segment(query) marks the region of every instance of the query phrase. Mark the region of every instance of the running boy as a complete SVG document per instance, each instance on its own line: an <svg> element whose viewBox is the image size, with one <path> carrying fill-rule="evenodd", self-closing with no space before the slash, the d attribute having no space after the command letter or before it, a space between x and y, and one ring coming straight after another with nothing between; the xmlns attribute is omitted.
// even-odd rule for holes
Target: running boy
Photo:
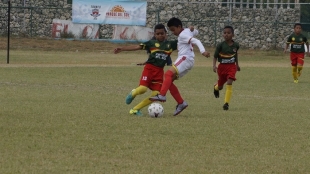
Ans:
<svg viewBox="0 0 310 174"><path fill-rule="evenodd" d="M136 46L130 46L115 48L114 53L116 54L122 51L148 50L150 52L148 60L147 60L142 73L139 86L128 94L126 98L126 104L130 104L137 95L144 94L148 88L152 91L151 97L159 93L163 80L164 71L164 67L167 62L167 60L172 52L177 49L177 40L173 41L166 41L166 32L164 24L157 24L154 29L154 33L156 40L150 40L146 42ZM129 113L138 116L142 116L141 109L146 106L153 102L148 97L131 109Z"/></svg>
<svg viewBox="0 0 310 174"><path fill-rule="evenodd" d="M171 94L174 93L173 97L174 96L178 96L178 98L174 97L177 102L176 111L175 109L174 116L175 116L182 112L188 105L186 101L184 101L179 92L177 87L173 83L173 81L187 74L189 70L193 67L195 54L194 53L192 44L197 45L202 55L208 57L210 56L210 53L206 51L200 40L193 37L198 34L198 31L194 32L191 32L190 29L184 29L181 20L173 17L168 21L167 25L174 35L178 36L178 57L177 59L165 74L165 78L161 89L159 94L149 99L153 101L157 101L166 102L166 94L169 89Z"/></svg>
<svg viewBox="0 0 310 174"><path fill-rule="evenodd" d="M229 104L232 94L232 84L236 79L235 77L236 71L240 71L240 68L238 62L238 56L237 52L239 48L239 44L236 42L234 42L232 38L234 37L234 31L233 27L229 26L225 26L223 32L223 36L225 40L217 45L214 55L213 64L213 71L218 74L218 80L216 84L214 86L214 94L215 98L219 98L219 90L223 90L223 86L226 82L226 90L224 103L223 107L224 111L229 109ZM216 65L217 60L219 63L218 68Z"/></svg>
<svg viewBox="0 0 310 174"><path fill-rule="evenodd" d="M286 53L289 46L291 43L291 50L290 57L292 68L292 73L294 81L294 83L298 83L298 78L301 74L303 68L305 51L304 44L306 44L308 52L307 51L308 56L310 56L309 49L309 43L304 35L301 34L302 28L300 23L296 23L294 26L294 33L289 36L287 40L287 43L285 48L284 53Z"/></svg>

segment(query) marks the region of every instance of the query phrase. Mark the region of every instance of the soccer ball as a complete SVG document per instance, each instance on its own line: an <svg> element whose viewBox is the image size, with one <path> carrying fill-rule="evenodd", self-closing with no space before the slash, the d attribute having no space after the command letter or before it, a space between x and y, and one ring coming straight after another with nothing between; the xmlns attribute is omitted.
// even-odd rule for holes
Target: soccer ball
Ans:
<svg viewBox="0 0 310 174"><path fill-rule="evenodd" d="M151 117L154 118L162 117L164 112L164 110L163 106L159 103L152 103L148 108L148 112Z"/></svg>

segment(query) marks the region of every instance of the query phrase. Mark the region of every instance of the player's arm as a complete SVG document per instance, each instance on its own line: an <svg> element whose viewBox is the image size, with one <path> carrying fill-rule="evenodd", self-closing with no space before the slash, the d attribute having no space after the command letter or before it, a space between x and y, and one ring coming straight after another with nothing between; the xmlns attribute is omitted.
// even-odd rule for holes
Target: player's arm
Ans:
<svg viewBox="0 0 310 174"><path fill-rule="evenodd" d="M241 70L239 64L238 55L239 45L238 45L235 57L236 66L238 71L240 71Z"/></svg>
<svg viewBox="0 0 310 174"><path fill-rule="evenodd" d="M306 54L310 57L309 43L306 37L305 36L304 41L306 45L306 50L307 48Z"/></svg>
<svg viewBox="0 0 310 174"><path fill-rule="evenodd" d="M289 46L291 42L291 36L289 36L287 40L286 45L284 51L284 53L286 53Z"/></svg>
<svg viewBox="0 0 310 174"><path fill-rule="evenodd" d="M141 45L130 45L132 46L119 47L114 49L114 53L116 54L121 52L124 51L133 51L140 50L144 47Z"/></svg>
<svg viewBox="0 0 310 174"><path fill-rule="evenodd" d="M216 74L217 70L217 66L216 65L217 59L219 56L220 48L220 44L218 44L215 51L213 61L213 70Z"/></svg>
<svg viewBox="0 0 310 174"><path fill-rule="evenodd" d="M210 53L207 51L205 49L200 40L197 39L192 37L191 39L190 37L189 43L196 45L199 49L202 55L206 57L210 57Z"/></svg>

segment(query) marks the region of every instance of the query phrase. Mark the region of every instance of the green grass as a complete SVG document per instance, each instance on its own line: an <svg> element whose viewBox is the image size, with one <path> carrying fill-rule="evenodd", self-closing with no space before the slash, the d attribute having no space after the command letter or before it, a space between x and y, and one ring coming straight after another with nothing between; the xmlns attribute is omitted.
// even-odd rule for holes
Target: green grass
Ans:
<svg viewBox="0 0 310 174"><path fill-rule="evenodd" d="M131 65L132 63L145 61L146 56L145 52L131 52L115 55L108 51L104 53L96 52L79 52L31 51L17 50L11 52L11 63L6 65L5 51L0 51L1 60L0 65L0 139L0 173L133 173L281 173L308 173L310 169L310 142L309 138L310 126L310 94L309 89L310 79L307 58L303 73L298 84L293 83L288 55L272 52L248 51L244 50L240 52L240 61L241 71L237 73L237 81L233 83L233 94L229 111L222 111L225 90L221 91L219 100L214 98L212 87L217 79L216 74L212 72L211 61L197 54L195 67L183 78L176 82L183 97L189 103L189 107L176 117L172 116L176 104L169 93L167 102L163 104L165 111L163 118L154 119L147 116L146 109L142 110L144 117L137 117L127 114L131 108L151 93L136 97L131 105L125 105L125 96L137 86L143 67Z"/></svg>

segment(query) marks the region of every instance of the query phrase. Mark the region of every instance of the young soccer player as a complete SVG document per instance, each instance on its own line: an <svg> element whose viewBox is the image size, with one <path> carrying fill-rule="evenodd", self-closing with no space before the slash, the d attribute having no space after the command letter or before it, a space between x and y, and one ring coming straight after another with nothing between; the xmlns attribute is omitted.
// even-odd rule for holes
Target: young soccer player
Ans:
<svg viewBox="0 0 310 174"><path fill-rule="evenodd" d="M194 54L192 44L197 45L202 55L208 57L210 56L210 53L206 51L200 40L193 37L198 34L198 31L191 32L189 28L185 29L183 28L181 20L173 17L168 21L167 25L174 35L178 36L178 57L177 59L165 74L165 78L161 89L159 94L149 99L153 101L157 101L166 102L166 94L169 89L170 92L174 97L177 102L176 111L175 109L174 116L175 116L182 112L188 105L186 101L184 101L179 92L177 87L173 83L174 80L180 78L186 74L187 74L189 70L193 67L195 54Z"/></svg>
<svg viewBox="0 0 310 174"><path fill-rule="evenodd" d="M284 53L286 53L289 46L291 43L291 50L290 57L292 68L292 73L294 81L294 83L298 83L298 79L301 75L301 74L303 67L304 61L305 49L304 45L306 44L308 52L307 51L308 56L310 56L309 49L309 43L304 35L301 34L302 28L302 27L300 23L296 23L294 26L294 33L289 36L287 40L287 43L285 48Z"/></svg>
<svg viewBox="0 0 310 174"><path fill-rule="evenodd" d="M170 55L167 59L167 66L172 66L172 61ZM190 26L189 28L191 32L198 32L196 31L195 30L194 26ZM145 62L141 63L137 63L137 65L144 65L147 63ZM154 36L150 39L155 40L156 40L155 36ZM165 26L165 30L167 33L167 29ZM168 37L168 33L166 36L166 40ZM149 50L148 52L147 50L147 54L150 54Z"/></svg>
<svg viewBox="0 0 310 174"><path fill-rule="evenodd" d="M223 90L223 86L226 82L226 90L223 108L224 110L228 110L229 108L229 104L232 94L232 84L236 79L235 77L236 71L240 71L240 69L238 61L238 56L237 52L239 48L239 44L232 39L234 36L234 31L233 27L229 26L225 26L223 32L223 36L225 40L217 45L214 55L213 64L213 71L218 74L218 80L216 84L214 86L214 94L215 98L219 98L219 90ZM217 60L219 63L218 68L216 65Z"/></svg>
<svg viewBox="0 0 310 174"><path fill-rule="evenodd" d="M116 54L122 51L148 50L150 52L148 60L147 60L142 73L139 86L133 90L127 95L126 100L126 104L130 104L137 95L144 94L148 88L152 91L151 97L159 93L163 80L164 71L164 67L167 62L167 60L172 52L177 49L177 40L173 41L166 41L166 32L164 24L157 24L154 29L154 33L156 40L150 40L146 42L136 46L130 46L115 48L114 53ZM131 109L129 113L138 116L142 116L141 109L146 106L153 102L148 97Z"/></svg>

